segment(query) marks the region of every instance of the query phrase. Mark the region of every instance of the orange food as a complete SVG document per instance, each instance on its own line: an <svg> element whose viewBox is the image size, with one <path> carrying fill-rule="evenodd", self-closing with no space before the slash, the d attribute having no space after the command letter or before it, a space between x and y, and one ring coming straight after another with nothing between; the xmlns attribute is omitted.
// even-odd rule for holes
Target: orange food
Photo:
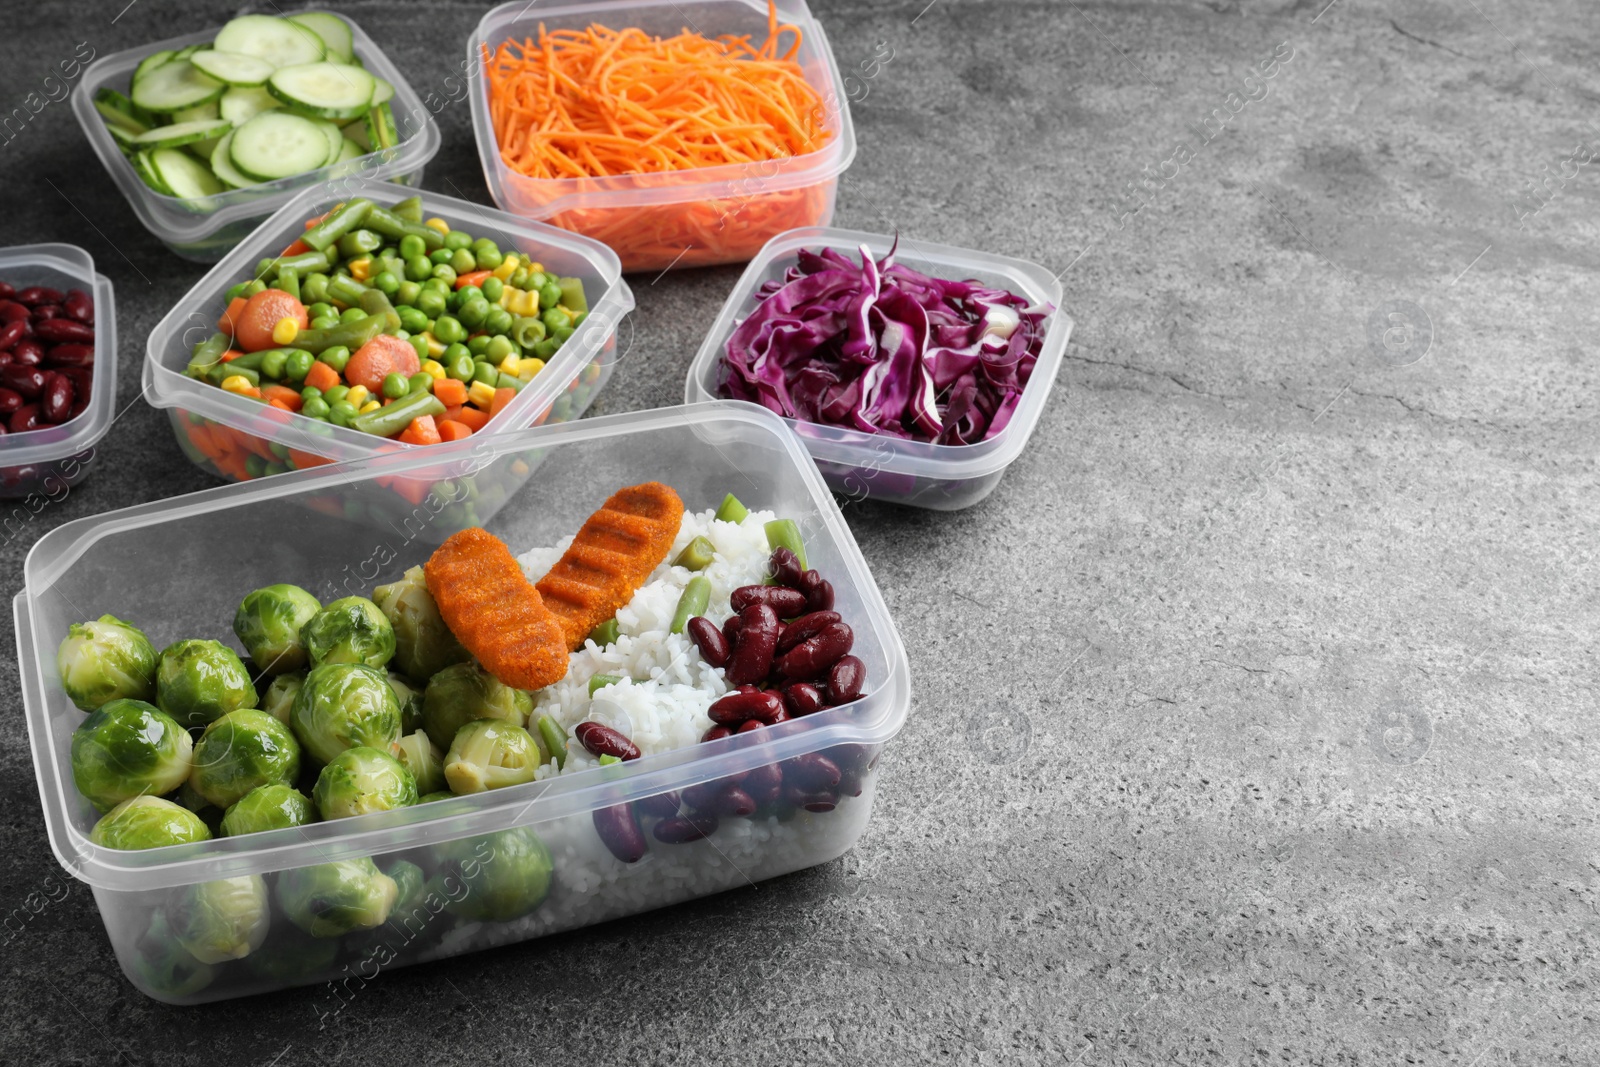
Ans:
<svg viewBox="0 0 1600 1067"><path fill-rule="evenodd" d="M455 286L456 290L471 286L480 286L493 273L488 270L480 270L458 275Z"/></svg>
<svg viewBox="0 0 1600 1067"><path fill-rule="evenodd" d="M432 415L424 415L414 418L398 436L398 440L408 444L419 445L438 444L442 439Z"/></svg>
<svg viewBox="0 0 1600 1067"><path fill-rule="evenodd" d="M248 352L258 351L276 347L272 333L278 322L286 318L294 320L300 329L305 329L309 322L308 309L294 296L277 289L266 289L249 297L236 322L235 336L240 346Z"/></svg>
<svg viewBox="0 0 1600 1067"><path fill-rule="evenodd" d="M450 442L462 439L471 435L473 431L471 427L464 423L456 420L446 418L438 420L437 428L441 441Z"/></svg>
<svg viewBox="0 0 1600 1067"><path fill-rule="evenodd" d="M271 402L278 404L291 411L298 411L303 402L299 391L282 385L274 384L269 384L261 387L262 395Z"/></svg>
<svg viewBox="0 0 1600 1067"><path fill-rule="evenodd" d="M455 379L443 378L434 381L432 391L433 395L449 408L460 406L466 403L468 395L468 390L465 383Z"/></svg>
<svg viewBox="0 0 1600 1067"><path fill-rule="evenodd" d="M463 423L476 432L486 426L490 420L489 414L469 405L451 406L447 409L445 418Z"/></svg>
<svg viewBox="0 0 1600 1067"><path fill-rule="evenodd" d="M490 410L490 418L495 417L517 397L517 390L510 387L495 389L494 398Z"/></svg>
<svg viewBox="0 0 1600 1067"><path fill-rule="evenodd" d="M297 255L311 250L311 247L302 239L297 239L286 247L280 255L285 257Z"/></svg>
<svg viewBox="0 0 1600 1067"><path fill-rule="evenodd" d="M381 394L384 378L391 373L398 373L408 378L420 371L420 362L415 348L408 342L387 334L380 334L361 346L350 358L344 370L344 379L348 384L365 386L372 393Z"/></svg>
<svg viewBox="0 0 1600 1067"><path fill-rule="evenodd" d="M424 567L425 580L449 629L491 674L507 685L526 690L540 689L564 677L568 668L568 652L560 625L505 544L486 531L475 526L452 535L432 555Z"/></svg>
<svg viewBox="0 0 1600 1067"><path fill-rule="evenodd" d="M317 388L325 392L330 389L342 383L339 373L326 363L319 360L314 362L310 370L304 379L305 385Z"/></svg>
<svg viewBox="0 0 1600 1067"><path fill-rule="evenodd" d="M243 297L235 297L229 304L217 323L217 330L232 337L235 333L236 324L242 315L247 304L247 300Z"/></svg>
<svg viewBox="0 0 1600 1067"><path fill-rule="evenodd" d="M621 489L585 522L564 555L535 586L559 622L568 650L580 649L589 633L623 607L666 556L680 528L684 507L678 495L669 486L653 482Z"/></svg>

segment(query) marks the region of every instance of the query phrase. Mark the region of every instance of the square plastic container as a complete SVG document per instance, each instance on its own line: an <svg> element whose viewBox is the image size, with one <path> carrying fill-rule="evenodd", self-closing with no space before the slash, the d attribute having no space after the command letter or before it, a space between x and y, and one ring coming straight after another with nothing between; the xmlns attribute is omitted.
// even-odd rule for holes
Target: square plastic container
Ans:
<svg viewBox="0 0 1600 1067"><path fill-rule="evenodd" d="M141 852L110 851L87 840L97 815L71 784L70 736L83 718L56 680L55 652L70 623L109 612L143 625L156 646L191 635L226 638L236 602L247 591L272 582L297 582L321 598L347 595L358 569L363 592L420 562L458 526L446 516L434 517L369 574L371 537L349 519L305 510L330 497L357 511L386 492L379 483L441 461L413 451L288 478L221 488L70 522L43 536L26 561L26 585L14 605L25 712L51 849L69 874L90 885L117 958L130 981L147 995L172 1003L196 1003L312 983L330 983L314 1004L331 1014L378 971L573 929L745 885L833 859L854 845L872 813L878 753L904 724L910 701L908 666L899 636L847 525L798 440L775 416L751 405L724 403L611 416L446 445L450 463L475 464L477 478L541 452L541 479L516 493L489 528L519 552L569 535L614 487L655 479L674 485L692 511L716 506L726 492L798 521L812 565L830 576L868 674L868 689L857 702L770 727L621 764L385 813ZM643 858L624 864L601 841L596 823L618 806L733 778L775 763L782 773L823 753L842 771L831 798L784 802L743 817L724 817L707 839L668 845L646 831ZM388 872L401 860L420 867L439 903L397 914L376 930L323 939L309 938L288 920L280 903L307 867L367 857ZM196 884L247 878L246 891L268 893L272 912L263 943L243 959L203 965L175 950L167 922ZM550 894L530 910L537 880L526 877L530 833L549 851ZM271 551L251 551L267 530Z"/></svg>
<svg viewBox="0 0 1600 1067"><path fill-rule="evenodd" d="M109 133L93 102L97 90L108 86L127 94L133 71L146 55L211 41L221 26L102 57L85 69L80 88L72 94L73 110L98 157L142 223L177 255L199 263L214 263L247 236L262 220L307 186L336 184L353 176L413 186L420 184L425 164L437 154L443 139L431 113L398 69L353 19L341 12L334 12L351 26L354 52L368 71L394 85L395 95L390 102L400 140L397 146L300 175L191 201L161 194L142 182Z"/></svg>
<svg viewBox="0 0 1600 1067"><path fill-rule="evenodd" d="M936 510L957 510L978 503L993 491L1008 466L1020 455L1036 427L1053 386L1073 322L1061 307L1062 289L1054 275L1038 264L1004 256L901 238L895 261L938 278L978 281L1016 293L1035 305L1050 304L1056 309L1044 322L1045 336L1035 368L1007 427L994 437L971 445L941 445L872 434L785 418L803 440L831 488L849 498L881 500ZM864 245L876 260L888 254L896 239L887 235L820 227L795 230L773 239L749 265L708 332L688 372L685 391L686 403L715 399L721 384L722 358L729 335L757 305L755 294L765 282L781 279L800 249L834 248L855 261Z"/></svg>
<svg viewBox="0 0 1600 1067"><path fill-rule="evenodd" d="M781 160L659 173L538 181L517 173L503 162L488 110L488 84L482 75L484 47L492 54L505 40L538 39L539 30L583 30L596 21L618 30L633 26L655 36L672 36L685 29L713 39L730 33L765 40L768 28L767 5L756 0L646 0L639 2L570 4L551 8L513 0L486 13L468 44L468 68L475 73L471 99L474 130L487 184L495 203L512 214L539 220L604 241L616 250L626 271L649 271L747 261L772 237L789 228L826 224L832 220L839 175L854 161L856 141L844 85L825 32L802 0L777 0L779 22L795 25L803 34L796 60L821 100L828 139L817 151Z"/></svg>
<svg viewBox="0 0 1600 1067"><path fill-rule="evenodd" d="M64 242L0 248L0 278L20 290L34 285L61 290L80 289L92 296L95 309L93 386L88 406L80 415L60 425L25 433L0 436L0 500L24 500L24 507L8 509L0 524L9 536L48 501L57 500L88 475L94 457L93 446L104 436L114 419L118 353L114 296L111 281L97 272L92 257L82 248Z"/></svg>
<svg viewBox="0 0 1600 1067"><path fill-rule="evenodd" d="M181 449L200 469L229 480L248 480L253 470L274 474L414 447L276 409L184 375L193 346L211 335L225 306L226 289L252 276L260 259L277 255L304 231L304 222L352 196L366 196L384 205L402 198L391 184L353 181L334 192L321 188L304 190L288 202L194 286L150 333L143 377L144 397L155 407L167 409ZM492 423L469 440L507 429L579 419L608 380L613 369L617 327L635 303L613 252L595 241L425 190L420 193L426 217L440 217L473 236L493 238L503 251L525 253L559 274L581 278L591 311L572 336ZM397 480L395 505L406 511L423 502L433 485L428 480ZM217 435L261 461L246 468L218 456ZM485 497L478 517L485 517L509 485ZM480 479L478 487L487 494L490 486Z"/></svg>

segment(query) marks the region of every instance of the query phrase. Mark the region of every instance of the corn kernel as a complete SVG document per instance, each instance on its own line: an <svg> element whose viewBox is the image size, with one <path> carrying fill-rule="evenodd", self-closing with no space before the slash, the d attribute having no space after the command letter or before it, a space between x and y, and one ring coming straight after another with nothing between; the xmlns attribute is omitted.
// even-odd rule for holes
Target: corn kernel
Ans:
<svg viewBox="0 0 1600 1067"><path fill-rule="evenodd" d="M357 385L350 388L348 393L345 399L353 406L359 409L371 396L370 392L364 385Z"/></svg>
<svg viewBox="0 0 1600 1067"><path fill-rule="evenodd" d="M514 353L508 355L502 360L497 369L502 373L513 376L517 374L518 368L520 364L520 358Z"/></svg>
<svg viewBox="0 0 1600 1067"><path fill-rule="evenodd" d="M420 366L421 371L426 373L435 380L443 379L446 375L446 371L442 364L433 359L429 359L422 362Z"/></svg>
<svg viewBox="0 0 1600 1067"><path fill-rule="evenodd" d="M358 413L363 414L380 409L384 405L379 400L370 400L358 408Z"/></svg>
<svg viewBox="0 0 1600 1067"><path fill-rule="evenodd" d="M279 320L273 328L271 336L274 343L281 346L291 343L299 333L299 325L295 320L287 317Z"/></svg>
<svg viewBox="0 0 1600 1067"><path fill-rule="evenodd" d="M432 335L430 331L425 331L420 334L416 335L422 338L426 345L430 357L438 357L444 353L446 346Z"/></svg>
<svg viewBox="0 0 1600 1067"><path fill-rule="evenodd" d="M495 388L481 381L474 381L469 388L468 395L469 402L483 410L491 409L495 396Z"/></svg>
<svg viewBox="0 0 1600 1067"><path fill-rule="evenodd" d="M240 395L251 395L256 391L249 379L243 375L234 375L224 378L221 384L221 389Z"/></svg>
<svg viewBox="0 0 1600 1067"><path fill-rule="evenodd" d="M448 222L438 217L427 219L424 225L438 232L442 235L448 234L451 228Z"/></svg>
<svg viewBox="0 0 1600 1067"><path fill-rule="evenodd" d="M528 265L528 269L530 273L546 273L544 266L538 262L530 262Z"/></svg>
<svg viewBox="0 0 1600 1067"><path fill-rule="evenodd" d="M507 254L504 258L502 264L493 270L492 275L503 282L513 274L518 267L520 260L516 254Z"/></svg>
<svg viewBox="0 0 1600 1067"><path fill-rule="evenodd" d="M544 366L545 362L537 357L528 357L520 360L515 376L524 381L531 381Z"/></svg>
<svg viewBox="0 0 1600 1067"><path fill-rule="evenodd" d="M516 290L512 289L508 284L502 289L502 294L498 302L503 309L510 310L511 306Z"/></svg>
<svg viewBox="0 0 1600 1067"><path fill-rule="evenodd" d="M353 260L349 263L350 276L359 281L367 281L370 274L371 262L370 258L364 258Z"/></svg>

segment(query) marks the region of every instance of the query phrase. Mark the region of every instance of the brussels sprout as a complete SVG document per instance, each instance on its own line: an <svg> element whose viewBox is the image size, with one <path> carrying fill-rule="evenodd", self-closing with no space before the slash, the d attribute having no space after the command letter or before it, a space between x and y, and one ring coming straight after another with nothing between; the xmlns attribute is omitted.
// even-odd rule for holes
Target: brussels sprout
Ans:
<svg viewBox="0 0 1600 1067"><path fill-rule="evenodd" d="M397 758L411 773L416 783L419 794L439 792L445 788L444 760L443 755L423 730L419 729L401 738L398 744Z"/></svg>
<svg viewBox="0 0 1600 1067"><path fill-rule="evenodd" d="M313 938L296 927L280 924L273 929L271 939L247 958L246 965L253 975L280 985L302 983L332 969L336 963L340 947L339 940Z"/></svg>
<svg viewBox="0 0 1600 1067"><path fill-rule="evenodd" d="M133 796L161 795L178 788L189 775L192 738L174 719L145 701L119 697L103 705L83 720L71 738L72 777L79 791L102 813Z"/></svg>
<svg viewBox="0 0 1600 1067"><path fill-rule="evenodd" d="M460 795L480 792L533 781L536 770L544 758L536 741L526 730L513 724L496 720L479 720L467 724L458 731L445 760L444 775L453 793Z"/></svg>
<svg viewBox="0 0 1600 1067"><path fill-rule="evenodd" d="M447 667L470 659L470 655L445 624L434 600L426 585L423 568L418 566L408 569L401 580L375 589L372 598L391 624L395 637L394 663L400 671L412 678L427 679Z"/></svg>
<svg viewBox="0 0 1600 1067"><path fill-rule="evenodd" d="M366 745L386 749L400 738L400 708L384 672L370 667L352 664L329 664L313 668L295 699L291 711L291 726L307 752L322 763L329 763L341 752L353 746Z"/></svg>
<svg viewBox="0 0 1600 1067"><path fill-rule="evenodd" d="M262 674L272 675L297 670L307 665L307 651L302 639L302 629L321 609L321 603L306 590L291 584L276 584L253 591L245 596L237 609L233 623L234 632Z"/></svg>
<svg viewBox="0 0 1600 1067"><path fill-rule="evenodd" d="M210 985L215 977L214 968L194 958L175 938L164 910L156 909L146 932L135 944L132 966L136 979L148 992L163 998L180 999L192 996Z"/></svg>
<svg viewBox="0 0 1600 1067"><path fill-rule="evenodd" d="M394 911L399 912L411 910L422 902L425 880L424 872L416 864L401 860L390 865L385 872L397 885L397 895Z"/></svg>
<svg viewBox="0 0 1600 1067"><path fill-rule="evenodd" d="M259 785L292 783L299 771L300 747L289 728L267 713L254 709L238 709L216 720L208 726L194 749L190 784L211 803L223 808L229 807Z"/></svg>
<svg viewBox="0 0 1600 1067"><path fill-rule="evenodd" d="M401 708L401 717L402 733L409 734L422 728L423 690L415 686L405 677L390 670L388 674L389 684L394 691Z"/></svg>
<svg viewBox="0 0 1600 1067"><path fill-rule="evenodd" d="M150 796L138 796L122 802L101 818L92 829L89 840L96 845L119 850L140 850L208 840L212 834L203 820L193 812L173 802Z"/></svg>
<svg viewBox="0 0 1600 1067"><path fill-rule="evenodd" d="M77 707L90 712L113 699L126 698L151 701L155 698L158 655L146 635L132 624L107 614L96 621L70 625L68 635L58 647L57 667L64 690Z"/></svg>
<svg viewBox="0 0 1600 1067"><path fill-rule="evenodd" d="M507 686L474 662L452 665L436 674L429 681L424 694L423 724L430 738L442 750L448 750L460 728L469 722L481 719L498 719L523 727L532 709L531 694Z"/></svg>
<svg viewBox="0 0 1600 1067"><path fill-rule="evenodd" d="M162 651L157 671L157 705L183 725L192 728L203 727L231 711L256 707L257 694L248 672L236 653L215 640L191 639L174 643Z"/></svg>
<svg viewBox="0 0 1600 1067"><path fill-rule="evenodd" d="M184 783L168 798L200 817L214 836L220 834L220 825L225 813L223 809L211 804L194 789L187 778Z"/></svg>
<svg viewBox="0 0 1600 1067"><path fill-rule="evenodd" d="M446 910L465 920L503 922L528 914L541 904L549 892L553 865L546 846L530 828L517 828L479 837L450 842L437 847L434 854L439 866L428 888L446 900Z"/></svg>
<svg viewBox="0 0 1600 1067"><path fill-rule="evenodd" d="M294 701L305 681L305 672L292 672L276 676L261 699L261 709L286 725L290 725L290 712Z"/></svg>
<svg viewBox="0 0 1600 1067"><path fill-rule="evenodd" d="M452 799L456 795L446 790L439 790L420 795L418 802L419 804L442 800Z"/></svg>
<svg viewBox="0 0 1600 1067"><path fill-rule="evenodd" d="M316 938L330 938L379 926L386 920L397 898L398 888L394 880L380 871L369 857L283 871L277 878L276 897L286 916L302 930Z"/></svg>
<svg viewBox="0 0 1600 1067"><path fill-rule="evenodd" d="M338 599L325 606L306 623L301 635L313 666L334 663L361 664L376 668L383 668L394 655L396 644L394 632L388 620L373 602L363 597L350 596Z"/></svg>
<svg viewBox="0 0 1600 1067"><path fill-rule="evenodd" d="M270 908L265 883L259 875L248 875L190 885L169 909L169 919L177 941L201 963L214 964L246 957L264 942L270 923Z"/></svg>
<svg viewBox="0 0 1600 1067"><path fill-rule="evenodd" d="M277 783L259 786L249 792L228 808L221 821L220 829L223 836L239 836L245 834L308 824L317 821L316 812L310 800L296 788L285 784Z"/></svg>
<svg viewBox="0 0 1600 1067"><path fill-rule="evenodd" d="M313 793L313 799L322 817L329 820L391 810L416 804L418 795L415 781L404 765L387 753L374 748L361 746L342 751L322 769Z"/></svg>

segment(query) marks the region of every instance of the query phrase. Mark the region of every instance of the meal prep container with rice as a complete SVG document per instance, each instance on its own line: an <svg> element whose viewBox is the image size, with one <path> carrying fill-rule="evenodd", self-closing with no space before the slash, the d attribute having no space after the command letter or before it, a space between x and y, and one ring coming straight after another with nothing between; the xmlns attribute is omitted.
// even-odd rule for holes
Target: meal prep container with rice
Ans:
<svg viewBox="0 0 1600 1067"><path fill-rule="evenodd" d="M848 428L786 419L803 441L832 489L852 500L868 498L937 510L956 510L976 504L992 492L1008 467L1021 454L1040 419L1054 383L1073 323L1062 307L1061 283L1042 266L1018 259L900 237L894 260L939 279L973 280L1009 290L1035 305L1050 304L1057 309L1046 319L1043 347L1011 421L996 436L970 445L944 445L868 433ZM773 239L749 265L713 323L689 369L685 390L686 403L715 399L723 380L723 356L729 336L759 303L756 293L767 281L781 281L800 249L834 248L855 262L863 245L878 260L895 247L895 236L818 227L795 230Z"/></svg>
<svg viewBox="0 0 1600 1067"><path fill-rule="evenodd" d="M879 753L905 722L910 700L907 659L894 624L845 521L800 443L778 418L749 404L721 403L612 416L466 440L425 452L412 450L289 478L225 487L67 523L42 537L26 560L26 585L13 604L26 717L50 846L67 872L90 886L122 969L140 991L169 1003L192 1004L315 982L352 990L382 970L578 928L726 890L831 860L854 845L871 815ZM56 651L70 624L106 611L145 624L154 643L220 631L244 591L277 582L296 582L321 598L343 596L398 577L459 527L444 514L381 537L344 514L361 514L392 479L447 473L462 481L505 481L504 468L537 460L540 477L516 490L488 528L515 549L549 544L576 529L613 487L656 479L675 487L691 511L714 506L732 489L752 508L769 509L798 522L812 566L832 577L840 614L850 621L869 682L858 701L758 730L532 783L375 814L145 851L114 851L89 842L97 814L71 783L71 733L84 718L57 680ZM597 813L777 764L781 770L824 753L844 774L828 803L777 806L726 819L706 839L673 845L647 835L648 851L632 864L617 860L597 835ZM433 878L449 901L397 915L377 929L313 939L286 919L278 894L285 878L302 883L309 867L367 857L385 871L403 859ZM225 879L252 879L273 903L264 940L243 958L201 965L174 960L167 917L194 885ZM483 918L532 834L550 856L549 896L526 913ZM343 1002L331 986L312 1003L333 1014ZM266 537L271 550L217 552L214 546L259 544Z"/></svg>
<svg viewBox="0 0 1600 1067"><path fill-rule="evenodd" d="M144 226L181 257L200 263L214 263L241 242L260 222L307 186L327 187L355 177L393 183L395 187L420 185L425 165L437 154L443 140L431 112L395 65L350 16L335 11L351 28L354 51L366 69L394 86L395 94L390 103L400 141L396 146L302 174L210 196L188 200L159 193L141 180L106 128L106 122L93 105L96 92L106 86L127 94L133 73L142 59L159 51L212 42L220 26L105 56L85 69L80 87L72 95L74 112L96 154Z"/></svg>
<svg viewBox="0 0 1600 1067"><path fill-rule="evenodd" d="M301 192L272 216L193 287L151 332L143 376L145 398L155 407L167 409L180 447L200 469L228 480L245 480L238 465L217 458L218 440L258 458L263 474L274 474L416 447L336 425L277 409L184 375L194 345L210 336L227 304L225 293L234 283L251 278L260 259L277 255L304 232L304 223L351 197L364 196L386 205L400 198L400 191L390 184L353 181ZM425 217L441 217L455 227L496 241L503 251L525 253L557 273L582 279L590 310L588 316L509 406L470 441L504 430L579 419L609 379L615 360L618 326L635 305L614 253L599 243L545 225L525 222L494 210L425 191L420 194ZM394 479L395 505L402 513L425 501L432 483L424 478ZM485 496L477 516L483 519L511 488L480 477L473 486ZM508 478L526 477L527 469L510 465L498 469Z"/></svg>
<svg viewBox="0 0 1600 1067"><path fill-rule="evenodd" d="M86 251L76 245L51 243L0 249L0 278L20 290L33 285L65 291L77 289L90 295L94 303L94 356L92 389L88 405L81 414L64 423L23 433L0 436L0 499L23 503L5 508L2 523L12 533L49 501L58 499L90 473L95 456L93 446L105 435L114 419L118 349L113 289L110 280L96 272L94 261Z"/></svg>
<svg viewBox="0 0 1600 1067"><path fill-rule="evenodd" d="M492 53L506 40L537 39L541 24L548 30L583 30L596 21L618 30L632 27L666 38L686 29L709 38L749 34L756 42L766 38L767 4L758 0L707 0L572 4L552 8L513 0L486 13L468 44L467 67L477 73L470 97L474 130L488 188L495 203L508 212L594 237L616 248L626 271L649 271L747 261L772 237L792 227L826 225L832 220L839 176L855 158L856 140L843 81L825 32L802 0L778 0L778 19L802 30L802 43L795 60L820 98L829 137L819 150L786 159L655 173L548 180L531 179L512 170L501 157L488 108L488 82L482 74L484 47ZM715 247L696 243L704 224L715 230ZM637 251L630 247L634 234L649 237Z"/></svg>

